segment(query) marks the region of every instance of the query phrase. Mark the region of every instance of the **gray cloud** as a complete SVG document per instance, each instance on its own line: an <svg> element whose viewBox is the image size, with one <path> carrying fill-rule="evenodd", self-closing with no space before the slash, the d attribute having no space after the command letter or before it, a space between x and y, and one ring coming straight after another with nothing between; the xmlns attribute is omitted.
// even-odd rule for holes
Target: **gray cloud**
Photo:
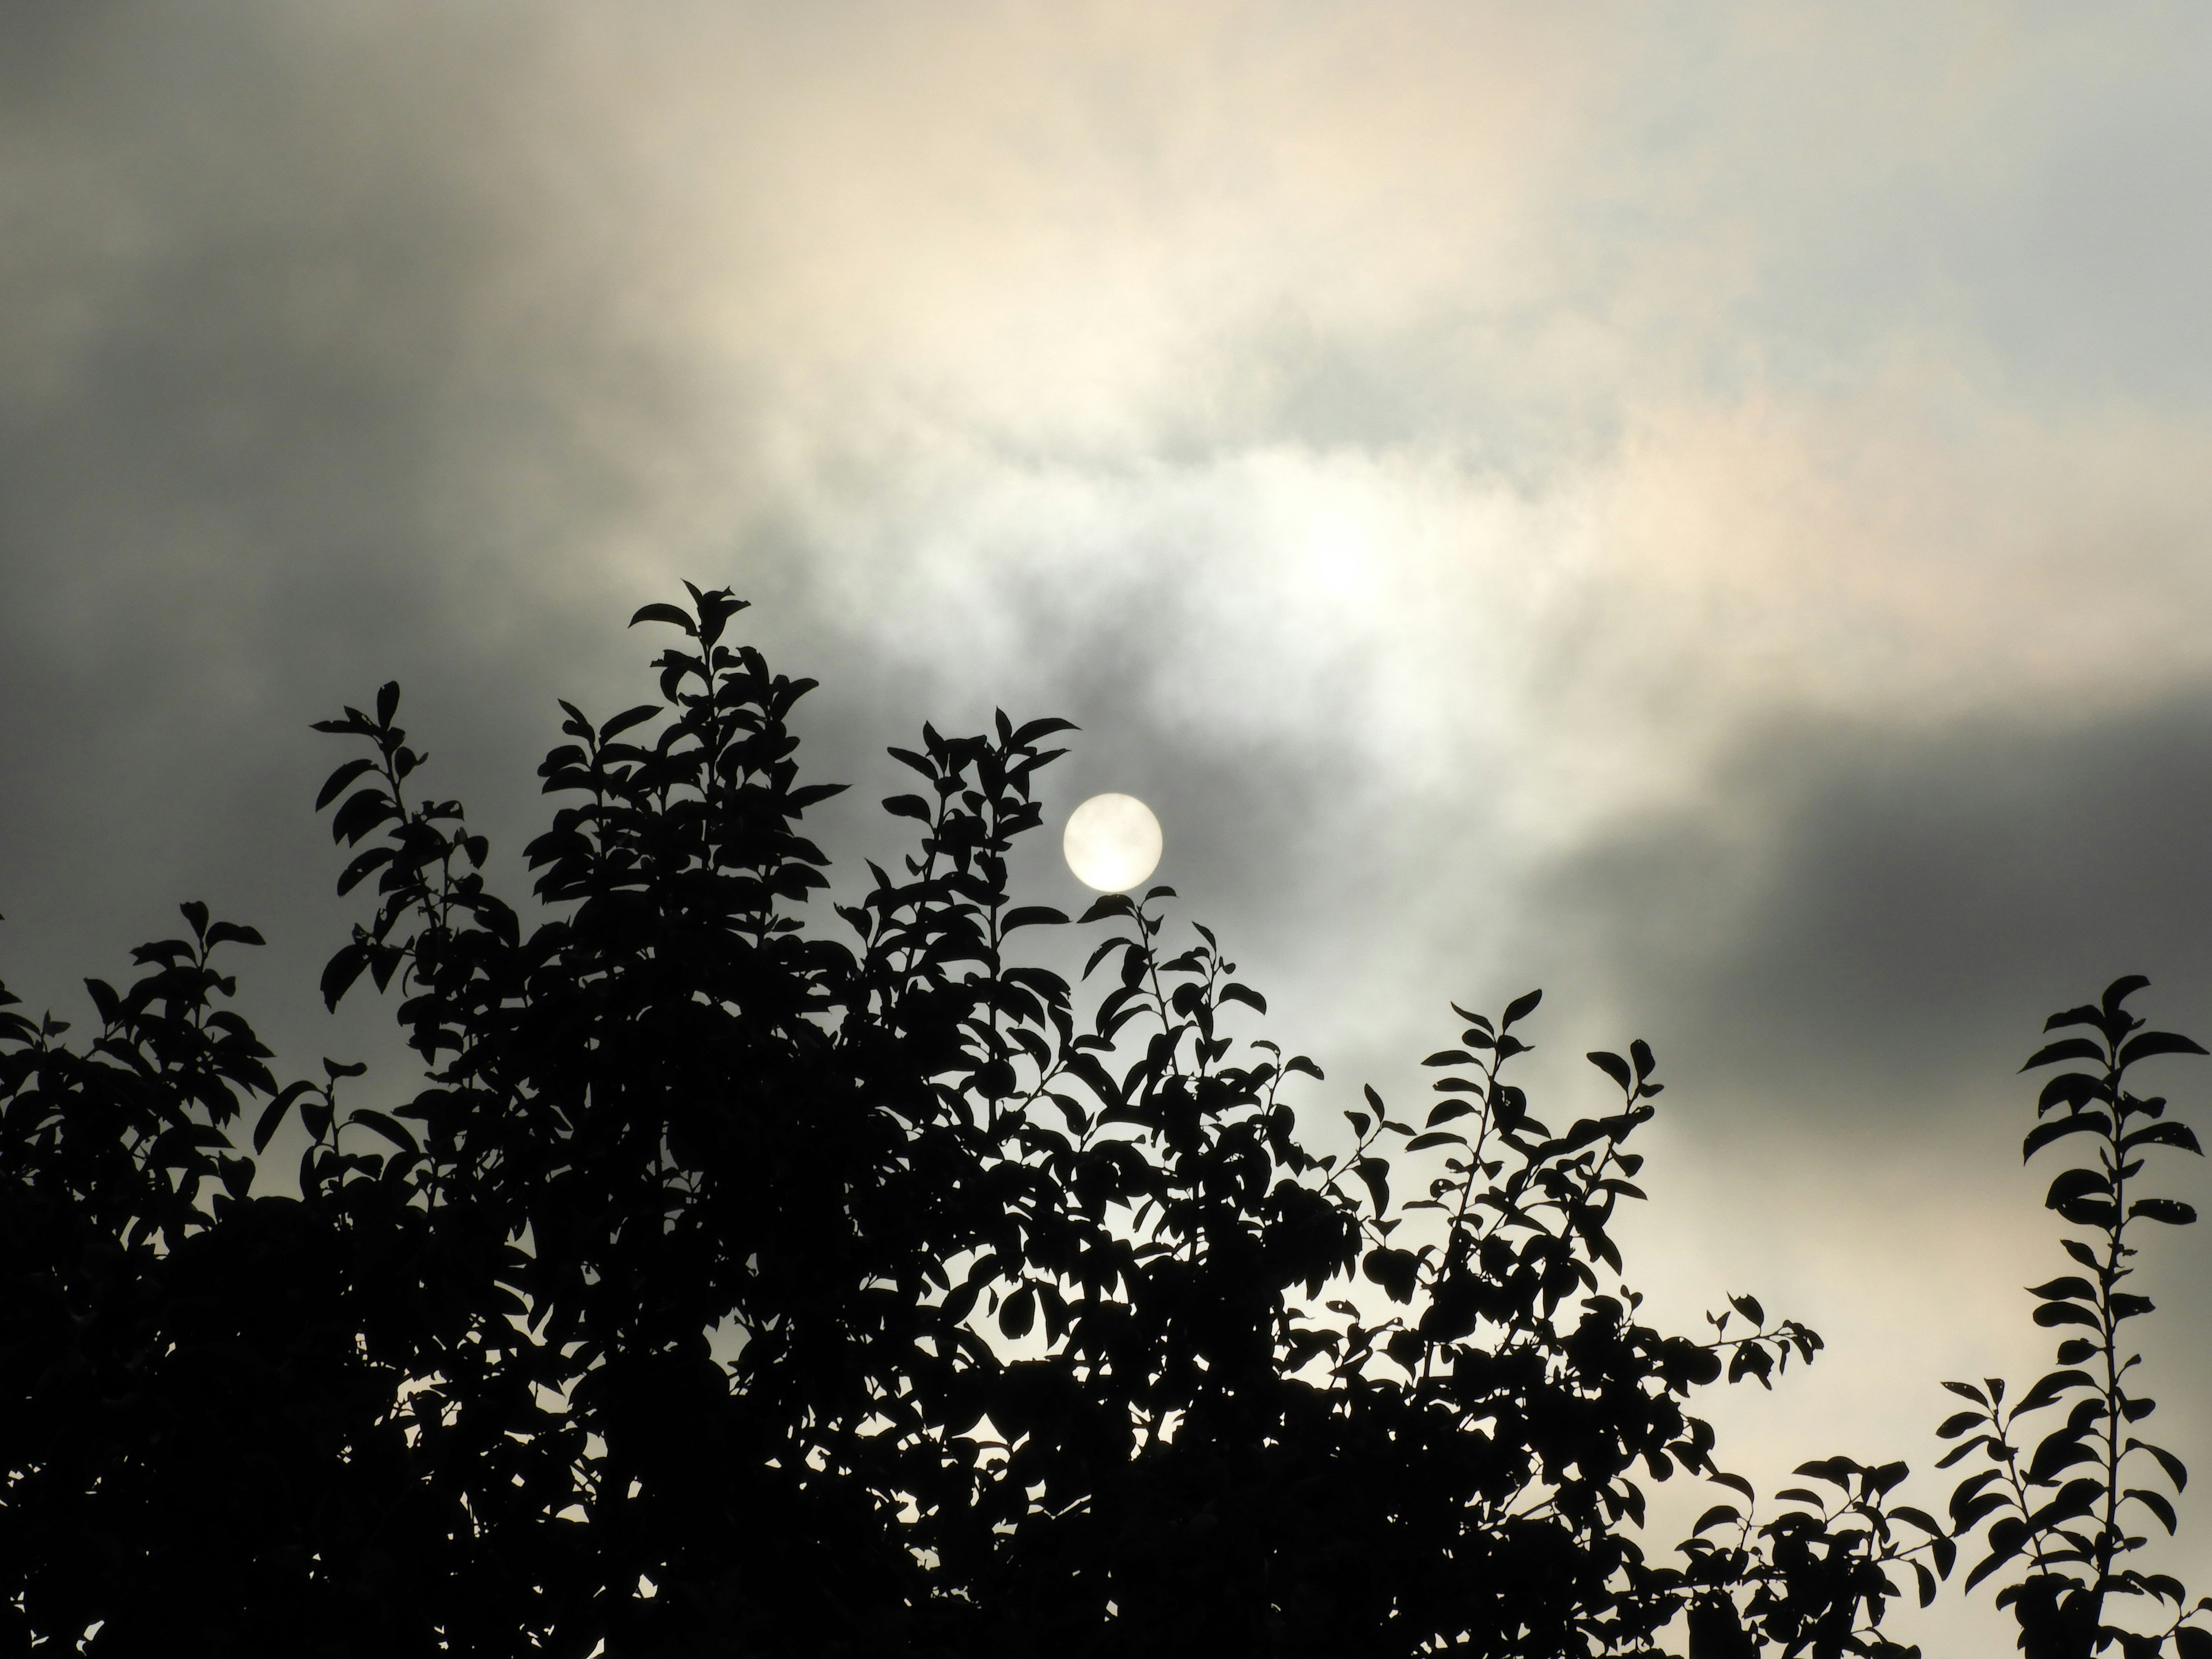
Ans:
<svg viewBox="0 0 2212 1659"><path fill-rule="evenodd" d="M1607 964L1620 996L1654 1028L1681 1031L1703 1073L1727 1087L1764 1093L1783 1111L1850 1109L1871 1124L1909 1118L1966 1081L2016 1066L2049 1010L2088 1000L2124 971L2153 975L2148 1003L2186 1026L2212 1002L2212 966L2203 948L2212 922L2212 699L2196 690L2148 706L2057 725L1991 717L1899 732L1849 721L1780 723L1752 734L1698 811L1653 820L1578 853L1552 874L1545 918L1577 918L1577 960Z"/></svg>

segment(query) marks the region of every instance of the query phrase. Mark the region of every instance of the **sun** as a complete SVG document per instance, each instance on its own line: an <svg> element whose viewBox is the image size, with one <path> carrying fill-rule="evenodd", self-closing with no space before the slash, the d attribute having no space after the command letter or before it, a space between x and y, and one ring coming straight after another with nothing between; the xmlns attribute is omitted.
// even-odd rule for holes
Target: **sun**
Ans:
<svg viewBox="0 0 2212 1659"><path fill-rule="evenodd" d="M1081 804L1067 819L1062 847L1070 869L1085 884L1102 892L1124 892L1146 879L1155 871L1164 850L1164 836L1158 819L1142 801L1124 793L1097 794Z"/></svg>

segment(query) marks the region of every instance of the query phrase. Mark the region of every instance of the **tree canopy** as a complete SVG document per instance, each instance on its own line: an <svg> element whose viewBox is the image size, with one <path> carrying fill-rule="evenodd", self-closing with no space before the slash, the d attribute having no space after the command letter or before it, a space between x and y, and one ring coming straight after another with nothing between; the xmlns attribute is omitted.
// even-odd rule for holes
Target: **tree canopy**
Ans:
<svg viewBox="0 0 2212 1659"><path fill-rule="evenodd" d="M2148 1408L2120 1349L2135 1228L2193 1220L2189 1206L2137 1192L2145 1156L2198 1145L2124 1076L2140 1060L2200 1048L2127 1012L2137 979L2063 1015L2027 1154L2087 1147L2050 1194L2081 1272L2034 1290L2061 1366L2007 1405L2001 1383L1947 1383L1971 1406L1942 1426L1972 1466L1942 1520L1898 1499L1905 1464L1819 1458L1763 1505L1689 1407L1709 1384L1771 1381L1822 1343L1743 1294L1692 1336L1646 1324L1612 1234L1662 1089L1646 1043L1591 1055L1603 1109L1566 1120L1510 1081L1540 999L1453 1013L1425 1102L1393 1107L1370 1087L1326 1137L1320 1069L1245 1029L1267 1012L1208 929L1173 921L1169 889L1103 898L1076 921L1009 890L1009 850L1042 820L1032 787L1066 721L1042 719L891 750L916 783L882 804L908 842L826 916L826 860L800 826L838 787L801 781L792 713L807 690L729 635L742 601L696 588L632 620L672 629L655 700L595 722L573 706L539 773L554 803L527 910L494 894L460 804L425 794L394 685L319 727L356 746L318 799L349 856L337 890L374 901L322 978L325 999L385 992L422 1065L422 1087L389 1111L352 1103L359 1065L287 1082L234 1001L233 962L260 936L187 903L188 933L143 946L126 989L90 981L97 1032L0 1011L0 1643L8 1651L555 1655L1905 1655L1881 1622L1899 1594L1928 1601L1963 1552L2017 1616L2030 1655L2212 1657L2179 1583L2130 1569L2145 1516L2172 1528L2179 1462L2132 1435ZM1707 1481L1715 1500L1677 1550L1641 1540L1650 1482ZM1017 933L1073 924L1097 931L1079 981L1022 960ZM295 1182L262 1166L290 1118L307 1138ZM2027 1420L2063 1409L2063 1424L2031 1446Z"/></svg>

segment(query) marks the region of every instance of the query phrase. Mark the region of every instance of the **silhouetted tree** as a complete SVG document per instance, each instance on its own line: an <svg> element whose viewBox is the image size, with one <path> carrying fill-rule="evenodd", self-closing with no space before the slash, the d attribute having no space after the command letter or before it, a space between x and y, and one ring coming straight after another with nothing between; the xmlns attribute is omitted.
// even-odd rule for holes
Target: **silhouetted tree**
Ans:
<svg viewBox="0 0 2212 1659"><path fill-rule="evenodd" d="M540 773L559 806L528 852L541 914L530 927L483 881L487 849L456 803L419 795L396 685L319 728L365 743L319 796L376 907L323 977L332 1007L363 978L392 991L425 1086L391 1113L338 1101L356 1065L280 1087L215 955L259 936L185 905L191 935L143 947L129 990L91 985L102 1029L76 1047L61 1021L0 1018L0 1641L107 1654L996 1655L1644 1654L1685 1625L1692 1655L1905 1655L1879 1627L1905 1574L1926 1602L1956 1557L1951 1532L1892 1498L1905 1467L1821 1460L1763 1522L1687 1400L1723 1376L1765 1382L1821 1342L1745 1294L1694 1340L1643 1324L1609 1229L1643 1160L1627 1146L1661 1091L1648 1046L1590 1055L1619 1099L1556 1130L1506 1077L1539 994L1459 1020L1425 1109L1397 1115L1370 1087L1340 1154L1316 1152L1282 1091L1311 1061L1231 1032L1231 1005L1266 1014L1207 929L1168 944L1164 888L1094 904L1087 994L1012 953L1012 934L1068 918L1010 895L1007 853L1041 818L1030 787L1064 721L1043 720L892 751L919 782L884 805L920 833L827 934L802 922L826 862L799 821L836 788L800 782L789 717L806 690L726 636L741 601L698 591L637 614L682 635L657 661L661 697L596 725L574 707ZM2172 1523L2163 1497L2118 1484L2143 1405L2115 1355L2130 1222L2190 1218L2172 1200L2121 1200L2139 1147L2196 1143L2120 1086L2126 1066L2185 1040L2130 1035L2124 981L2093 1011L2105 1070L2046 1090L2069 1113L2029 1146L2078 1127L2106 1137L2102 1177L2061 1176L2052 1203L2105 1247L2068 1246L2098 1277L2044 1285L2042 1321L2094 1326L2104 1380L2062 1370L2012 1409L1967 1387L1993 1467L1953 1500L1960 1534L1996 1516L1978 1577L2021 1559L2033 1570L2005 1592L2037 1656L2095 1651L2106 1597L2165 1596L2177 1620L2124 1650L2207 1659L2177 1584L2121 1571L2127 1503ZM1729 1491L1668 1561L1638 1545L1645 1482L1682 1475ZM256 1191L257 1162L293 1112L308 1137L293 1195ZM2084 1402L2022 1467L2014 1420L2072 1395ZM2041 1486L2093 1460L2100 1474L2038 1508Z"/></svg>

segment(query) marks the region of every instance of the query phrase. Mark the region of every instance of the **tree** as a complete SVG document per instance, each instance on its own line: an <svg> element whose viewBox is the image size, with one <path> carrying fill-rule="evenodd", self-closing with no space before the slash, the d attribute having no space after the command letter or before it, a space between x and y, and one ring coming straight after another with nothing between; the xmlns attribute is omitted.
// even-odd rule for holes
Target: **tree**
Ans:
<svg viewBox="0 0 2212 1659"><path fill-rule="evenodd" d="M1820 1460L1764 1523L1688 1403L1696 1389L1810 1363L1820 1337L1741 1295L1696 1340L1644 1324L1609 1228L1643 1162L1628 1146L1662 1091L1647 1044L1589 1057L1617 1093L1610 1108L1554 1130L1510 1080L1540 994L1457 1018L1419 1125L1367 1089L1343 1155L1316 1152L1285 1091L1318 1067L1233 1027L1267 1009L1204 927L1170 943L1166 889L1099 900L1079 924L1103 929L1079 987L1017 957L1013 934L1069 919L1009 893L1007 852L1041 817L1030 788L1065 721L1042 720L892 751L921 781L884 804L916 842L826 930L805 924L826 861L799 824L836 787L800 782L789 717L807 690L726 636L742 601L698 589L633 618L679 631L656 662L661 697L596 724L573 707L540 775L560 805L527 853L541 911L531 925L484 884L485 846L455 802L420 796L396 684L319 728L365 744L323 787L349 893L374 884L375 908L323 977L331 1007L366 980L388 994L425 1069L421 1091L391 1113L339 1101L358 1066L280 1085L216 957L260 938L187 904L190 935L144 946L128 990L93 984L98 1036L0 1011L0 1604L14 1649L362 1654L1639 1654L1685 1621L1692 1654L1904 1655L1879 1626L1905 1573L1926 1601L1956 1556L1951 1532L1893 1497L1905 1467ZM2025 1625L2069 1618L2057 1515L2029 1509L2043 1451L2008 1485L2037 1571L2014 1591ZM1682 1476L1728 1489L1670 1562L1638 1545L1644 1482ZM2124 1227L2145 1202L2112 1221L2095 1291L2044 1291L2105 1321L2106 1443L2134 1408L2111 1369ZM2106 1480L2106 1528L2075 1573L2095 1595L2166 1585L2127 1580ZM308 1137L293 1194L255 1190L259 1161L294 1112ZM2139 1036L2069 1109L2115 1101ZM1985 1479L1953 1504L1961 1534L1990 1515ZM2008 1417L1973 1441L2012 1471ZM1999 1566L2023 1548L1998 1519L1990 1539ZM2205 1639L2179 1622L2165 1639L2191 1659Z"/></svg>

